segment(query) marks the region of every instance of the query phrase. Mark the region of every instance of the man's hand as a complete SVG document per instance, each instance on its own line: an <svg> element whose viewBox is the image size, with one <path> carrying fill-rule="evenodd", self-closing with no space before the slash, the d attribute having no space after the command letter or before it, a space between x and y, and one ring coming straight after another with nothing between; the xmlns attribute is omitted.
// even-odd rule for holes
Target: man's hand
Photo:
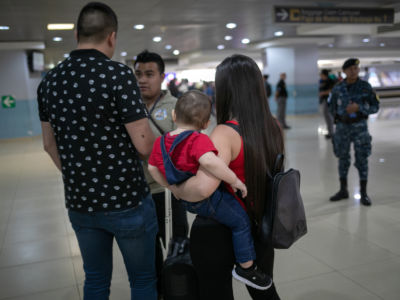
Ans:
<svg viewBox="0 0 400 300"><path fill-rule="evenodd" d="M359 109L359 105L357 103L351 102L348 106L347 104L346 111L349 114L357 112Z"/></svg>

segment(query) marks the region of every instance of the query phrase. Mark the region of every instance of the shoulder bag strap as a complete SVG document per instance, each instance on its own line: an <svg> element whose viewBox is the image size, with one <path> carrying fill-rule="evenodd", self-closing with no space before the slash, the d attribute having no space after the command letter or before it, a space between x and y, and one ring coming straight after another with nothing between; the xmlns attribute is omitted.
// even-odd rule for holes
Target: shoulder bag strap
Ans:
<svg viewBox="0 0 400 300"><path fill-rule="evenodd" d="M165 132L155 121L152 117L150 113L149 114L149 119L157 129L160 133L162 135L166 134L165 133Z"/></svg>
<svg viewBox="0 0 400 300"><path fill-rule="evenodd" d="M274 175L282 171L283 165L284 154L278 154L276 158L273 170L273 175Z"/></svg>

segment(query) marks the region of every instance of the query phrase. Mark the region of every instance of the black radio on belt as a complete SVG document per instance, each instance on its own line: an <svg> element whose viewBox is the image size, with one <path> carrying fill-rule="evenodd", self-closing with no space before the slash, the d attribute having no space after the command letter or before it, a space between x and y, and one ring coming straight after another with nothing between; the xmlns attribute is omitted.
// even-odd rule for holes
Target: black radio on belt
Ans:
<svg viewBox="0 0 400 300"><path fill-rule="evenodd" d="M362 120L368 119L368 116L366 116L359 112L357 112L355 117L350 116L349 114L341 115L335 115L335 123L340 122L347 124L357 123L358 122Z"/></svg>

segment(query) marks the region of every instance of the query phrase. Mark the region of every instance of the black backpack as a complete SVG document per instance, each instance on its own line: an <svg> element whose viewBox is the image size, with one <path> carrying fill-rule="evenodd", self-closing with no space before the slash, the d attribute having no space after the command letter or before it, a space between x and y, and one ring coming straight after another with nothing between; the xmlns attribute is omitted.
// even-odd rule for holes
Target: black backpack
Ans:
<svg viewBox="0 0 400 300"><path fill-rule="evenodd" d="M284 173L283 168L283 154L279 154L276 159L272 174L267 174L266 192L267 197L265 200L264 213L261 222L256 227L256 234L259 240L264 243L270 243L275 249L288 249L294 242L307 233L307 226L305 212L303 202L300 193L300 172L294 169L290 169ZM230 123L224 123L228 126L240 133L238 125Z"/></svg>
<svg viewBox="0 0 400 300"><path fill-rule="evenodd" d="M285 172L280 170L279 166L283 165L283 155L281 154L276 157L274 170L272 175L268 175L268 181L266 186L267 190L267 196L264 214L258 229L258 236L261 241L265 243L271 243L274 248L279 249L288 249L294 242L307 233L307 228L306 217L303 202L300 193L300 172L294 169L290 169Z"/></svg>

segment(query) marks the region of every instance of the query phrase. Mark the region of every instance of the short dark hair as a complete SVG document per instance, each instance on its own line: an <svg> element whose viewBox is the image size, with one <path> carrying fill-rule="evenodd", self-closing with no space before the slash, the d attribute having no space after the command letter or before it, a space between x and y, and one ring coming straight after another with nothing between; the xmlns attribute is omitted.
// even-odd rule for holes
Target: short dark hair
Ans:
<svg viewBox="0 0 400 300"><path fill-rule="evenodd" d="M98 43L104 41L108 34L113 32L117 32L118 28L118 22L117 17L114 11L107 5L103 3L97 2L90 2L82 8L79 15L77 23L77 36L78 42L91 42Z"/></svg>
<svg viewBox="0 0 400 300"><path fill-rule="evenodd" d="M326 69L322 69L321 71L321 75L322 74L328 77L330 72L330 70Z"/></svg>
<svg viewBox="0 0 400 300"><path fill-rule="evenodd" d="M210 118L212 106L211 107L211 102L207 95L199 91L195 90L191 90L183 94L178 100L175 107L176 121L188 125L192 125L199 129L203 129L203 128L209 120Z"/></svg>
<svg viewBox="0 0 400 300"><path fill-rule="evenodd" d="M160 55L156 53L152 52L147 51L149 50L145 50L138 54L134 64L134 68L135 67L137 63L145 63L154 62L157 64L160 74L163 74L165 71L165 65L164 61Z"/></svg>
<svg viewBox="0 0 400 300"><path fill-rule="evenodd" d="M268 74L264 74L263 77L265 80L269 78L269 75Z"/></svg>

